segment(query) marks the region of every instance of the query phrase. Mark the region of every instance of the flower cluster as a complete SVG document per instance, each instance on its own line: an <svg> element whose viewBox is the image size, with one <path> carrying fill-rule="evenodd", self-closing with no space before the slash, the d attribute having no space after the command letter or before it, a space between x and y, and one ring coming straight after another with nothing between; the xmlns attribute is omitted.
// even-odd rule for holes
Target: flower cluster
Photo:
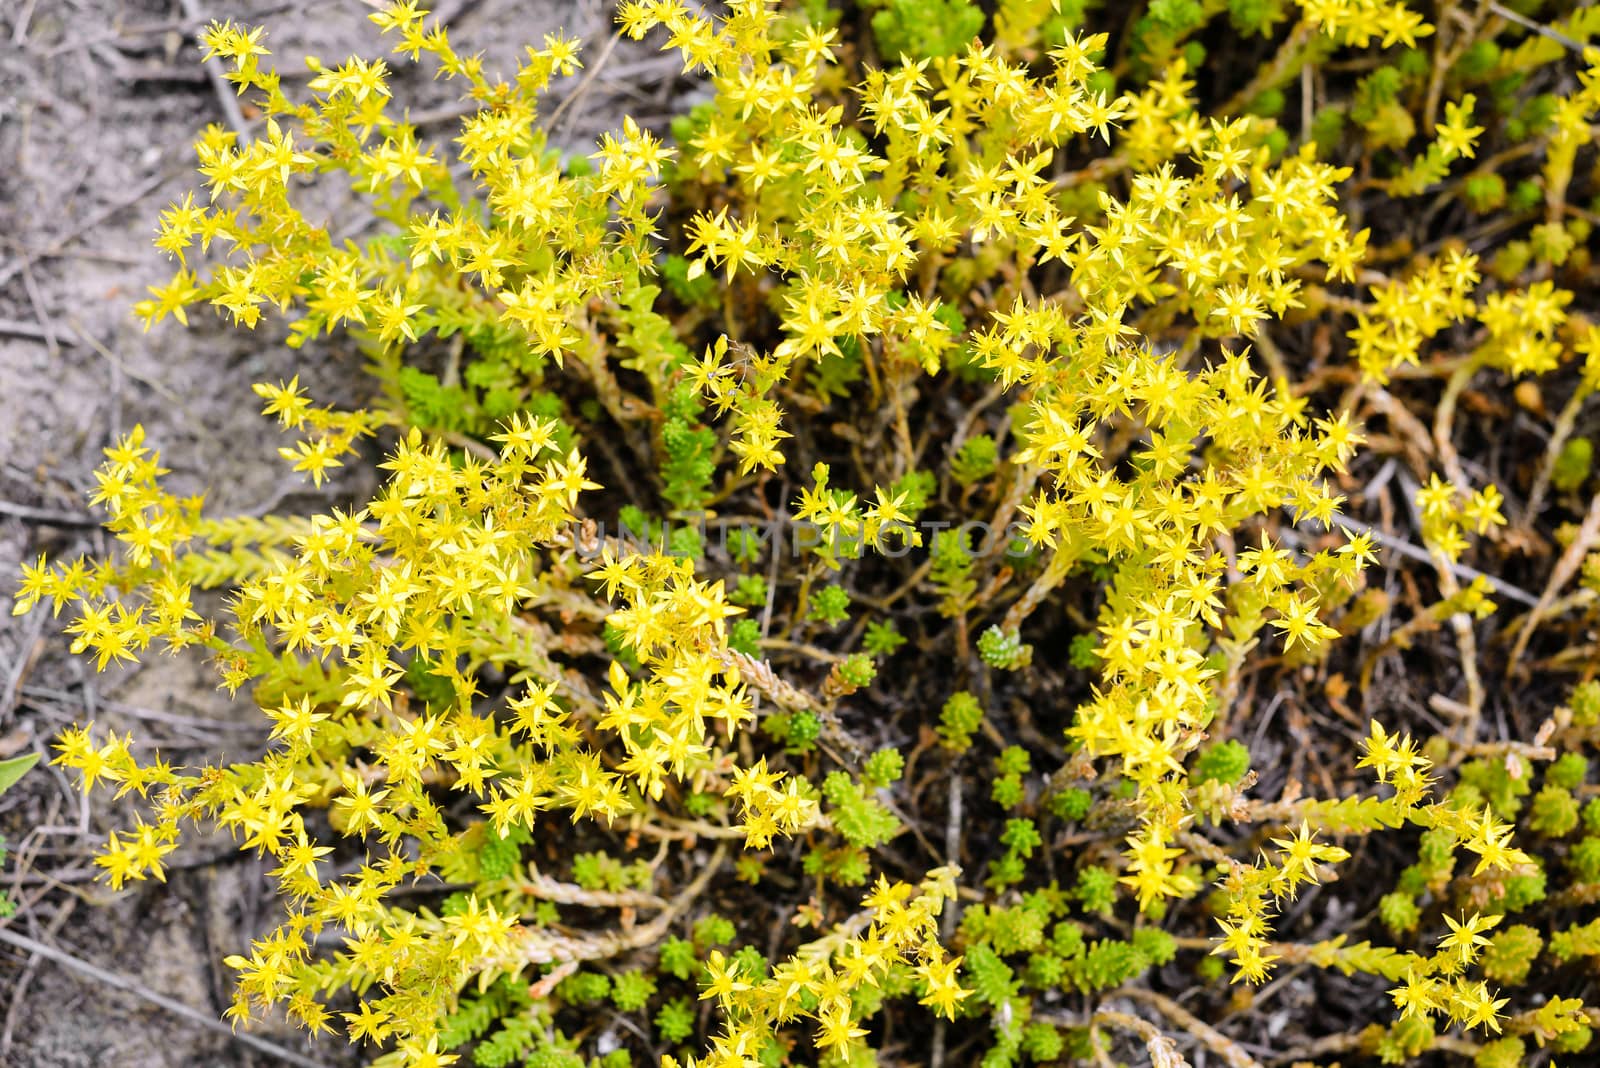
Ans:
<svg viewBox="0 0 1600 1068"><path fill-rule="evenodd" d="M1537 49L1494 45L1501 22L1460 12L1437 28L1393 0L1297 0L1298 21L1237 99L1205 112L1203 28L1221 4L1151 3L1119 54L1083 5L1001 0L992 16L966 0L878 0L867 24L899 60L876 65L827 4L734 0L718 15L677 0L625 0L616 12L621 37L660 40L710 92L664 136L626 119L587 155L563 152L546 131L553 89L582 69L576 40L551 34L500 78L410 0L375 13L392 60L311 61L305 91L290 94L257 30L214 24L203 45L263 116L253 140L213 127L195 146L205 188L162 213L156 242L179 266L137 309L148 327L208 304L244 328L284 313L294 347L336 330L358 339L382 390L372 411L317 406L295 379L255 389L293 443L279 457L318 486L383 436L378 492L310 517L219 517L166 489L160 458L137 429L107 451L94 492L119 554L26 566L15 608L66 611L73 648L105 668L166 649L206 649L227 688L260 706L264 750L239 763L180 768L93 724L62 735L59 762L136 807L99 858L111 885L162 877L187 824L217 826L272 863L284 911L278 928L235 956L235 1020L278 1005L315 1033L337 1025L396 1067L582 1063L563 1026L602 1002L652 1023L668 1064L865 1063L892 1013L932 1015L935 1050L962 1027L991 1038L986 1067L1106 1056L1101 1029L1120 1028L1180 1064L1159 1028L1115 1010L1068 1016L1060 995L1163 997L1133 984L1186 949L1214 949L1194 970L1259 983L1285 962L1384 977L1398 1015L1363 1047L1391 1061L1424 1051L1439 1025L1583 1046L1586 1009L1561 998L1518 1013L1488 983L1519 985L1544 936L1506 919L1544 899L1540 841L1600 830L1600 807L1578 807L1587 772L1545 746L1594 744L1597 697L1583 690L1532 746L1482 749L1483 698L1472 620L1493 613L1492 583L1460 562L1506 527L1506 493L1469 475L1449 442L1473 376L1577 376L1536 492L1583 486L1588 470L1561 447L1600 379L1600 337L1553 269L1586 262L1567 197L1600 96L1594 53L1546 109L1536 162L1544 215L1510 253L1376 242L1373 207L1447 186L1460 211L1495 201L1493 138ZM1352 413L1372 397L1418 463L1414 526L1438 593L1364 656L1363 691L1380 656L1450 622L1468 691L1456 737L1418 741L1371 721L1359 759L1379 791L1322 776L1330 797L1251 798L1255 683L1268 665L1317 677L1329 707L1362 730L1330 651L1390 606L1365 580L1383 539L1344 517L1366 438ZM1396 939L1442 929L1437 951L1276 939L1283 906L1352 860L1342 841L1405 828L1422 844L1377 914ZM394 98L390 63L429 62L469 103L453 142L429 142ZM317 186L343 185L374 224L346 242L311 207ZM1339 49L1357 50L1349 104L1313 112L1316 65ZM1435 372L1444 380L1430 433L1387 389ZM1297 332L1338 356L1300 382L1279 344ZM1270 35L1291 4L1226 4L1236 29ZM1161 1010L1233 1065L1250 1059L1174 1002ZM1586 887L1600 879L1593 834L1553 850ZM1563 960L1600 955L1592 930L1552 927L1549 952ZM1308 123L1293 141L1277 117L1298 80ZM1516 823L1532 759L1551 762L1528 820ZM1383 171L1340 155L1354 128ZM193 591L221 587L231 599L210 619ZM749 900L784 912L727 920Z"/></svg>

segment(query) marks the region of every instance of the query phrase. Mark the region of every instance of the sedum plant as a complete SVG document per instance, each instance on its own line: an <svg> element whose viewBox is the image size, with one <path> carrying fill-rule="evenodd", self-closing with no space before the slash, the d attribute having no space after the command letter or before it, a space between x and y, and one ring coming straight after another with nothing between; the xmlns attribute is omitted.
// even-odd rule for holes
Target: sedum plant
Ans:
<svg viewBox="0 0 1600 1068"><path fill-rule="evenodd" d="M1572 292L1450 246L1390 276L1340 198L1356 171L1339 157L1353 120L1367 151L1391 152L1380 191L1398 200L1447 183L1469 208L1496 201L1486 175L1464 173L1486 132L1473 87L1503 116L1531 57L1481 54L1499 28L1454 29L1425 139L1404 103L1433 24L1391 0L1148 4L1138 46L1117 58L1092 6L1003 1L993 15L964 2L873 4L876 65L852 57L837 11L739 0L715 16L672 0L630 0L617 9L619 33L673 49L712 92L661 137L627 120L587 157L564 154L545 130L552 86L581 68L576 41L551 35L500 78L407 0L373 14L399 62L425 62L473 103L454 140L427 142L394 97L389 60L310 61L306 92L288 91L258 29L212 25L204 45L264 116L256 139L212 127L195 145L204 188L163 213L157 240L179 269L137 309L150 326L208 304L245 329L281 317L296 348L337 330L369 356L376 400L352 411L318 405L294 380L255 387L289 439L281 458L318 484L380 437L382 486L371 498L307 517L218 517L166 487L159 453L138 429L108 450L93 494L121 548L113 558L30 563L16 605L68 613L73 648L103 667L165 651L210 655L226 688L261 709L270 744L239 764L179 767L91 724L64 734L58 759L136 810L98 858L112 887L162 876L188 825L217 826L277 864L281 924L235 956L234 1021L279 1007L312 1032L340 1030L388 1066L623 1063L628 1048L601 1050L583 1025L603 1011L627 1014L666 1064L871 1064L891 1013L935 1021L931 1049L970 1033L985 1065L1102 1059L1111 1032L1176 1065L1175 1029L1240 1065L1250 1058L1143 979L1198 948L1197 979L1263 983L1284 963L1381 977L1392 995L1361 1047L1393 1064L1432 1048L1442 1030L1481 1035L1481 1064L1514 1063L1528 1040L1581 1049L1591 1020L1580 997L1512 1000L1541 951L1563 962L1596 956L1594 930L1536 914L1552 856L1585 888L1600 874L1585 786L1592 708L1551 728L1571 752L1550 763L1519 824L1527 779L1452 750L1366 720L1343 795L1253 799L1243 680L1265 654L1308 666L1363 623L1375 537L1343 527L1341 479L1365 442L1347 407L1320 406L1292 382L1267 327L1339 316L1353 372L1379 391L1458 333L1470 333L1439 400L1441 426L1474 374L1542 375L1600 346L1572 329ZM1472 616L1494 611L1492 584L1457 581L1461 556L1503 524L1502 498L1439 446L1440 471L1415 497L1440 599L1393 640L1449 623L1469 661ZM1276 918L1378 833L1421 843L1376 915L1395 944L1279 938ZM1245 100L1202 113L1200 30L1221 17L1257 36L1295 20ZM1284 86L1338 49L1377 57L1347 108L1291 141L1277 121ZM997 830L963 871L957 785L943 850L906 808L917 760L981 779L963 802ZM1545 204L1565 196L1600 87L1591 53L1574 91L1538 108ZM912 717L922 741L873 728L916 656L945 657L962 676ZM339 238L310 208L316 187L341 187L373 221L361 240ZM804 888L779 932L719 915L727 900ZM1068 708L1026 707L1024 681L1045 664L1067 663L1082 687ZM1550 268L1577 255L1570 222L1557 210L1516 256ZM1481 680L1469 673L1468 722L1481 722ZM203 614L200 589L231 590L223 610ZM1153 1004L1160 1027L1112 1002Z"/></svg>

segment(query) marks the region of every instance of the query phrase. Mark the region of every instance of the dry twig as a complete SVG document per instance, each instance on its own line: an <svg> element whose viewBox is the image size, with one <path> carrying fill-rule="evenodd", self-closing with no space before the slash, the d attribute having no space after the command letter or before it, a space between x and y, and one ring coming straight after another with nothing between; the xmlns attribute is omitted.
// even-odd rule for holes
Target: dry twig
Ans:
<svg viewBox="0 0 1600 1068"><path fill-rule="evenodd" d="M1581 568L1584 558L1600 538L1600 496L1596 496L1592 501L1578 533L1558 561L1544 590L1531 610L1523 620L1505 670L1508 677L1514 672L1537 626L1556 598L1560 590Z"/></svg>

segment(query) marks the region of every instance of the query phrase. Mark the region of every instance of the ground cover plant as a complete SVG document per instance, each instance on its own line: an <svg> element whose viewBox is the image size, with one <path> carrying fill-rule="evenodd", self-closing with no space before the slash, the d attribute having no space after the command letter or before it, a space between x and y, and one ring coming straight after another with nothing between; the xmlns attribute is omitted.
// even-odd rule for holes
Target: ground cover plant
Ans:
<svg viewBox="0 0 1600 1068"><path fill-rule="evenodd" d="M292 378L255 387L286 436L282 460L316 484L341 465L375 464L379 492L316 515L219 515L164 488L159 445L136 428L108 450L93 493L118 552L27 565L15 608L61 614L74 649L101 667L165 653L211 658L222 684L272 725L266 750L186 767L88 722L58 739L58 762L127 809L98 860L111 887L158 878L189 827L220 827L277 865L280 925L232 956L235 1023L281 1011L314 1033L339 1032L381 1065L1151 1063L1582 1063L1590 1049L1600 937L1600 798L1587 761L1600 728L1594 625L1600 528L1585 400L1600 381L1600 329L1591 322L1600 16L1576 5L1443 4L1429 12L1384 0L1118 5L898 0L852 7L743 1L716 12L649 0L619 6L617 33L673 49L710 92L662 133L625 121L586 158L551 148L552 86L584 76L576 40L531 41L520 69L493 74L410 1L373 14L389 55L312 60L304 93L284 87L263 28L216 23L202 41L251 108L251 137L218 125L196 141L199 186L158 220L177 272L136 308L153 330L216 312L245 329L282 317L294 347L335 332L362 345L375 387L366 407L324 405ZM470 102L455 138L421 139L389 81L398 63L428 63ZM319 191L355 191L360 217L323 218ZM1286 1033L1271 998L1319 1006Z"/></svg>

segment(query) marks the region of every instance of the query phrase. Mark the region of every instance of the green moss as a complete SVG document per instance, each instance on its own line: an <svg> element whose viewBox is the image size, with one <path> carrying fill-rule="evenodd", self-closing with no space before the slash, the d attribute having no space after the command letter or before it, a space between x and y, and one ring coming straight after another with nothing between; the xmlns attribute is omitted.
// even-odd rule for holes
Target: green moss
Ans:
<svg viewBox="0 0 1600 1068"><path fill-rule="evenodd" d="M1579 820L1579 805L1570 790L1554 785L1546 785L1534 798L1530 813L1529 826L1538 833L1550 837L1561 837L1568 834L1577 827Z"/></svg>
<svg viewBox="0 0 1600 1068"><path fill-rule="evenodd" d="M1249 770L1250 756L1248 749L1240 742L1231 739L1206 748L1197 758L1190 779L1197 784L1216 781L1231 785L1237 784Z"/></svg>
<svg viewBox="0 0 1600 1068"><path fill-rule="evenodd" d="M1573 436L1564 443L1551 472L1551 484L1560 492L1569 493L1578 490L1589 477L1593 467L1593 443L1588 437Z"/></svg>
<svg viewBox="0 0 1600 1068"><path fill-rule="evenodd" d="M1529 971L1543 947L1543 938L1535 928L1520 923L1491 936L1490 945L1485 949L1482 962L1485 976L1498 982L1519 985L1525 981Z"/></svg>
<svg viewBox="0 0 1600 1068"><path fill-rule="evenodd" d="M687 980L697 963L694 945L690 941L673 936L666 939L662 944L659 951L658 965L661 971L680 980Z"/></svg>
<svg viewBox="0 0 1600 1068"><path fill-rule="evenodd" d="M656 981L641 971L627 971L619 974L613 978L611 996L616 1007L625 1012L637 1011L643 1008L656 991Z"/></svg>
<svg viewBox="0 0 1600 1068"><path fill-rule="evenodd" d="M965 691L959 691L947 699L940 713L940 723L937 730L941 743L947 748L960 752L969 748L972 743L972 736L977 732L983 721L983 711L975 696Z"/></svg>
<svg viewBox="0 0 1600 1068"><path fill-rule="evenodd" d="M1095 913L1109 912L1115 903L1117 889L1116 874L1108 868L1096 866L1086 866L1079 870L1076 880L1075 892L1086 912Z"/></svg>
<svg viewBox="0 0 1600 1068"><path fill-rule="evenodd" d="M982 8L968 0L887 0L882 9L872 16L871 25L880 54L892 58L905 56L918 60L951 55L966 48L983 27L985 19Z"/></svg>
<svg viewBox="0 0 1600 1068"><path fill-rule="evenodd" d="M1416 930L1420 920L1420 912L1414 896L1400 891L1396 891L1383 896L1379 903L1379 915L1390 932L1397 937Z"/></svg>

